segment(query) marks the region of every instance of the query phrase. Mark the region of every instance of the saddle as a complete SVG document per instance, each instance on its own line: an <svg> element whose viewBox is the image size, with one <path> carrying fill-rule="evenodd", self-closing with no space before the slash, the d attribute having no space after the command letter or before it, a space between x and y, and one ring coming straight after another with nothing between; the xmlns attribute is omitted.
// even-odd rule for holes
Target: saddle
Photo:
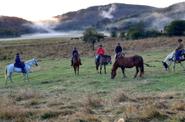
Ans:
<svg viewBox="0 0 185 122"><path fill-rule="evenodd" d="M25 66L24 62L21 62L21 64L16 64L15 62L14 66L14 70L18 71L19 72L25 73Z"/></svg>
<svg viewBox="0 0 185 122"><path fill-rule="evenodd" d="M119 53L115 55L115 59L122 57L126 56L125 55L125 53Z"/></svg>

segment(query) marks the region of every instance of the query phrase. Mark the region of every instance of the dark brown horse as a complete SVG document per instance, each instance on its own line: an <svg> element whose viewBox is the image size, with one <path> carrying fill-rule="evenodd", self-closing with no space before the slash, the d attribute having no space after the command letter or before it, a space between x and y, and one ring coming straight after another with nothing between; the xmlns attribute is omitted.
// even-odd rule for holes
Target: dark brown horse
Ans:
<svg viewBox="0 0 185 122"><path fill-rule="evenodd" d="M123 69L122 70L123 76L126 77L125 72L125 68L129 68L136 67L136 72L134 76L134 78L136 78L139 71L140 69L140 76L141 78L144 74L144 62L142 57L137 55L129 57L127 57L121 56L123 57L118 57L114 63L112 68L111 77L113 79L115 78L116 74L116 70L119 68Z"/></svg>
<svg viewBox="0 0 185 122"><path fill-rule="evenodd" d="M106 75L106 65L110 63L111 64L112 63L111 58L111 56L107 55L101 55L98 60L96 60L95 64L96 62L96 69L101 75L102 66L104 66L104 72ZM100 66L100 71L98 71L99 69Z"/></svg>
<svg viewBox="0 0 185 122"><path fill-rule="evenodd" d="M72 59L72 65L74 69L75 75L78 74L79 76L79 68L81 64L81 61L79 55L76 53L75 53Z"/></svg>

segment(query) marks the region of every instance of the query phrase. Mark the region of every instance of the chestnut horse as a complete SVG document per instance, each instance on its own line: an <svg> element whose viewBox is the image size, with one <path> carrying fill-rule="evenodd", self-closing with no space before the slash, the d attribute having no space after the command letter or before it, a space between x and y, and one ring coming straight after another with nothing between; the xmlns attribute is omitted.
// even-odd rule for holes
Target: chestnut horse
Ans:
<svg viewBox="0 0 185 122"><path fill-rule="evenodd" d="M78 54L76 53L75 53L72 59L72 63L73 61L72 65L74 69L75 75L79 75L79 68L81 64L80 58Z"/></svg>
<svg viewBox="0 0 185 122"><path fill-rule="evenodd" d="M125 72L125 68L129 68L136 67L136 72L134 76L134 78L136 78L139 71L140 71L140 76L141 78L144 74L144 62L142 57L137 55L133 55L135 56L127 57L122 56L117 58L113 65L111 74L111 78L114 79L116 75L116 70L119 68L123 69L122 70L123 76L126 77Z"/></svg>

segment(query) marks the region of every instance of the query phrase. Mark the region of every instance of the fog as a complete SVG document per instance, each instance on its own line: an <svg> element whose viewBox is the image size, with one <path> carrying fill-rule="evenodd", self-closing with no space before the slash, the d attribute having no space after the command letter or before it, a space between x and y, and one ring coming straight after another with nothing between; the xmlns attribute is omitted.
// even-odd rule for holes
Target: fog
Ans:
<svg viewBox="0 0 185 122"><path fill-rule="evenodd" d="M53 38L66 37L64 38L69 37L81 37L83 33L83 31L69 31L67 32L57 32L43 33L28 34L25 34L20 37L12 38L1 38L0 41L9 41L18 40L22 40L37 39L42 39L49 38Z"/></svg>

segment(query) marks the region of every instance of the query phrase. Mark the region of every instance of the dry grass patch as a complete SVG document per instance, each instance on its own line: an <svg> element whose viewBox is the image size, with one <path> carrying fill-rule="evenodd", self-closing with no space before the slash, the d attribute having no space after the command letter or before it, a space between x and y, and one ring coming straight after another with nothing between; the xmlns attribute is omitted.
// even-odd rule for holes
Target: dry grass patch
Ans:
<svg viewBox="0 0 185 122"><path fill-rule="evenodd" d="M100 118L98 116L94 115L81 112L78 112L73 115L68 117L67 121L65 122L102 122Z"/></svg>
<svg viewBox="0 0 185 122"><path fill-rule="evenodd" d="M174 110L181 111L185 111L185 101L183 100L179 101L176 101L172 103L171 109Z"/></svg>
<svg viewBox="0 0 185 122"><path fill-rule="evenodd" d="M85 98L84 102L84 106L92 108L96 108L103 107L104 103L104 102L100 97L95 95L91 95L91 97L89 94L89 96Z"/></svg>
<svg viewBox="0 0 185 122"><path fill-rule="evenodd" d="M0 107L0 119L3 120L14 120L16 122L23 122L27 120L27 119L31 117L35 114L37 113L37 112L31 109L25 109L25 108L21 106L17 106L13 101L9 100L6 98L1 98Z"/></svg>
<svg viewBox="0 0 185 122"><path fill-rule="evenodd" d="M27 88L28 89L22 89L17 92L14 97L15 97L15 100L18 101L26 100L36 98L41 98L41 93L35 90Z"/></svg>
<svg viewBox="0 0 185 122"><path fill-rule="evenodd" d="M163 113L158 109L151 103L145 106L143 106L143 109L140 113L142 121L143 120L149 120L147 121L154 119L164 120L168 118L168 116Z"/></svg>
<svg viewBox="0 0 185 122"><path fill-rule="evenodd" d="M135 100L131 98L123 91L118 90L117 92L113 94L113 101L117 103L131 101L135 101Z"/></svg>

